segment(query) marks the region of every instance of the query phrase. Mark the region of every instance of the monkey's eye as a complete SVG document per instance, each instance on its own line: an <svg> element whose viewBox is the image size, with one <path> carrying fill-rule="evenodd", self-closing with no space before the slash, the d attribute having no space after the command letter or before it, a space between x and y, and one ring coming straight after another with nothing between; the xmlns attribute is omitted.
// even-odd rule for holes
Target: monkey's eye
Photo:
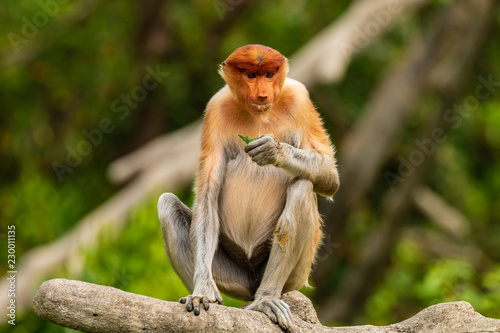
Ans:
<svg viewBox="0 0 500 333"><path fill-rule="evenodd" d="M250 80L251 79L256 78L256 74L254 73L248 73L247 76Z"/></svg>
<svg viewBox="0 0 500 333"><path fill-rule="evenodd" d="M269 72L271 73L267 73L266 76L266 78L272 78L273 77L275 73Z"/></svg>

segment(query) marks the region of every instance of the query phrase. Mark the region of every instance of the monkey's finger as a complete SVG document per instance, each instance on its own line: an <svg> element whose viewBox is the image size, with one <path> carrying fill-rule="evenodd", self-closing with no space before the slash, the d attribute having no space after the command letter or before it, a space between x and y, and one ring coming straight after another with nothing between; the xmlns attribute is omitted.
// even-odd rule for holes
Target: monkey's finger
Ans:
<svg viewBox="0 0 500 333"><path fill-rule="evenodd" d="M209 297L203 296L202 301L203 305L205 309L205 310L209 310L210 304L210 302L208 298Z"/></svg>
<svg viewBox="0 0 500 333"><path fill-rule="evenodd" d="M187 301L186 297L183 297L179 299L179 301L181 304L185 304Z"/></svg>
<svg viewBox="0 0 500 333"><path fill-rule="evenodd" d="M245 152L249 153L250 154L257 154L264 151L274 149L277 147L277 143L273 140L260 141L266 139L264 138L263 138L250 143L245 147Z"/></svg>
<svg viewBox="0 0 500 333"><path fill-rule="evenodd" d="M193 298L193 311L196 316L199 315L200 311L200 298L196 296L196 297Z"/></svg>
<svg viewBox="0 0 500 333"><path fill-rule="evenodd" d="M276 154L277 150L277 148L275 147L269 147L269 148L257 151L258 150L253 150L248 153L249 156L253 158L259 158L268 156L272 156Z"/></svg>
<svg viewBox="0 0 500 333"><path fill-rule="evenodd" d="M268 157L262 157L264 158L254 160L254 162L261 166L270 165L270 164L272 165L276 164L276 160L277 160L275 156L270 156Z"/></svg>
<svg viewBox="0 0 500 333"><path fill-rule="evenodd" d="M273 147L269 147L265 149L259 150L256 149L249 152L248 153L249 156L253 159L261 159L265 157L276 156L278 152L278 148L274 146Z"/></svg>
<svg viewBox="0 0 500 333"><path fill-rule="evenodd" d="M259 139L254 141L253 141L247 144L244 149L247 153L257 148L262 145L263 145L264 142Z"/></svg>
<svg viewBox="0 0 500 333"><path fill-rule="evenodd" d="M273 135L264 135L249 143L245 146L245 151L247 151L247 152L260 146L264 146L268 145L269 146L275 146L279 143Z"/></svg>
<svg viewBox="0 0 500 333"><path fill-rule="evenodd" d="M186 308L188 312L192 312L193 310L193 298L190 296L187 301Z"/></svg>
<svg viewBox="0 0 500 333"><path fill-rule="evenodd" d="M259 154L255 156L251 156L252 160L253 161L258 164L262 166L266 165L271 164L275 165L277 161L278 157L275 149L271 151L267 151L263 153Z"/></svg>

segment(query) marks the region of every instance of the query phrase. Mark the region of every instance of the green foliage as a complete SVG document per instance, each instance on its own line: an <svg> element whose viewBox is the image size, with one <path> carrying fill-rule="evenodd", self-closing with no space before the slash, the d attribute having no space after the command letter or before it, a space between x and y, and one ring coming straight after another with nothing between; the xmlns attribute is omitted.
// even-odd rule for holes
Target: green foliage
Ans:
<svg viewBox="0 0 500 333"><path fill-rule="evenodd" d="M500 265L496 264L492 266L485 272L480 272L464 259L454 259L450 258L436 259L426 257L424 250L416 243L408 240L400 243L393 256L393 267L388 271L384 281L371 296L365 307L366 315L364 319L376 325L387 325L403 318L407 318L424 308L441 302L464 301L470 302L476 311L488 317L499 318L498 307L500 303Z"/></svg>
<svg viewBox="0 0 500 333"><path fill-rule="evenodd" d="M90 173L86 170L78 170L82 173L72 182L64 182L60 184L55 180L55 176L51 174L35 173L31 166L27 166L21 170L16 184L6 184L0 188L0 196L3 202L0 212L0 220L6 222L1 225L2 233L7 229L7 225L16 225L16 250L20 256L29 249L49 242L65 234L71 226L105 199L111 192L111 187L107 183L101 171ZM0 251L0 267L6 271L6 251ZM83 191L93 187L101 190L91 198Z"/></svg>
<svg viewBox="0 0 500 333"><path fill-rule="evenodd" d="M247 144L258 139L258 138L262 137L262 135L258 137L253 138L249 138L248 136L237 135Z"/></svg>

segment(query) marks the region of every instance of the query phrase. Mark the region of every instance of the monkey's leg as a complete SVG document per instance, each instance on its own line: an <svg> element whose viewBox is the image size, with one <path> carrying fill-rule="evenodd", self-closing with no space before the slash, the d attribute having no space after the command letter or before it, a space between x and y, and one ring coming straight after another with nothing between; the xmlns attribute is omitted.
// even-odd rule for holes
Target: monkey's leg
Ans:
<svg viewBox="0 0 500 333"><path fill-rule="evenodd" d="M193 281L194 263L189 233L192 216L192 211L185 205L172 193L165 193L160 196L158 203L158 214L161 225L164 246L167 257L172 267L187 289L191 292L193 291Z"/></svg>
<svg viewBox="0 0 500 333"><path fill-rule="evenodd" d="M279 298L286 284L293 284L295 288L300 288L307 279L314 255L311 251L314 242L319 240L319 216L316 206L316 197L313 191L313 185L310 180L300 179L291 184L287 191L287 197L285 207L278 221L276 230L273 235L271 252L261 283L255 295L255 301L246 309L260 311L266 313L272 321L279 324L284 330L291 327L292 319L288 305ZM292 273L303 271L297 276L292 278Z"/></svg>
<svg viewBox="0 0 500 333"><path fill-rule="evenodd" d="M160 196L158 203L158 213L161 224L163 239L166 255L174 270L191 294L194 289L193 283L194 265L194 260L190 237L190 229L193 212L185 205L172 193L165 193ZM256 281L251 276L249 272L236 265L233 261L219 246L216 251L212 266L212 270L213 276L218 288L223 292L232 297L244 300L251 300L256 289Z"/></svg>

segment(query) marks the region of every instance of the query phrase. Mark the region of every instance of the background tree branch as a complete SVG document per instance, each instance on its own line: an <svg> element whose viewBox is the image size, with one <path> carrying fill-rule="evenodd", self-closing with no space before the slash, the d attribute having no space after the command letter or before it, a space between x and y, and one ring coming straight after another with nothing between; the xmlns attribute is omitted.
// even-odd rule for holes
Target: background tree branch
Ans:
<svg viewBox="0 0 500 333"><path fill-rule="evenodd" d="M428 2L428 0L398 1L383 0L356 0L343 15L322 31L296 53L291 62L290 77L295 78L304 84L308 86L318 83L334 83L342 80L352 59L376 39L384 35L403 15L415 10Z"/></svg>

